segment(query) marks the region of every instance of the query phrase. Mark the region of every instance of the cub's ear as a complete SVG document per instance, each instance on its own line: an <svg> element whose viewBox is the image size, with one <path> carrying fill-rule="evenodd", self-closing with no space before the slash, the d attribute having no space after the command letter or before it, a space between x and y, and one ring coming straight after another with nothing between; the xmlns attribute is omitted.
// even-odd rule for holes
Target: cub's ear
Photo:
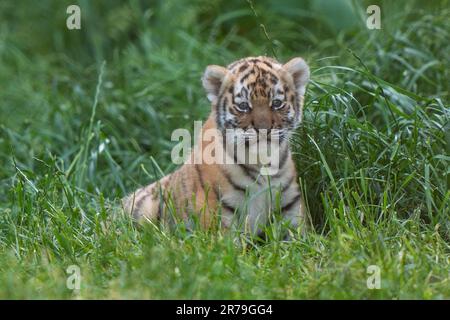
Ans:
<svg viewBox="0 0 450 320"><path fill-rule="evenodd" d="M216 65L209 65L206 69L202 78L202 84L206 91L208 99L212 102L215 102L220 91L221 86L225 77L228 72L226 68Z"/></svg>
<svg viewBox="0 0 450 320"><path fill-rule="evenodd" d="M309 68L305 61L301 57L297 57L290 60L290 61L283 65L283 69L292 76L298 95L304 96L306 86L309 80L310 73Z"/></svg>

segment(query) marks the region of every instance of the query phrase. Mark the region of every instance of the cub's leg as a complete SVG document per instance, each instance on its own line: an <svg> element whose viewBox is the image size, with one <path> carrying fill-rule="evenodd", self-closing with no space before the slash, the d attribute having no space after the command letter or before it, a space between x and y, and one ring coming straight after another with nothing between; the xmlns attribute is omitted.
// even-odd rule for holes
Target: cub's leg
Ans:
<svg viewBox="0 0 450 320"><path fill-rule="evenodd" d="M123 200L123 206L126 212L131 214L134 219L140 222L150 221L154 222L160 220L164 223L185 221L189 226L193 215L197 215L196 219L202 228L210 228L216 221L214 215L217 208L217 193L215 189L210 187L211 183L205 178L209 175L203 173L199 165L184 165L178 170L156 182L145 187L138 189Z"/></svg>

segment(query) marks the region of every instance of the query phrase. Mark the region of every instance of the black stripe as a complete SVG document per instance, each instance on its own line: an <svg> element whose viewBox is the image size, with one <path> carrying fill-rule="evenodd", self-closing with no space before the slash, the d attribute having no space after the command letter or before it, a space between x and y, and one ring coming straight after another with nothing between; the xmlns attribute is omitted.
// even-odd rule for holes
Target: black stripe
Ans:
<svg viewBox="0 0 450 320"><path fill-rule="evenodd" d="M237 65L243 62L245 62L245 59L241 59L232 63L228 66L228 69L232 69Z"/></svg>
<svg viewBox="0 0 450 320"><path fill-rule="evenodd" d="M197 186L197 182L194 178L193 180L193 187L194 193L197 193L198 185Z"/></svg>
<svg viewBox="0 0 450 320"><path fill-rule="evenodd" d="M259 170L254 167L250 165L245 164L241 164L241 166L246 167L244 168L250 172L253 172L259 174Z"/></svg>
<svg viewBox="0 0 450 320"><path fill-rule="evenodd" d="M279 164L279 169L282 169L284 166L288 157L288 154L289 148L287 144L284 147L284 149L281 156L281 162Z"/></svg>
<svg viewBox="0 0 450 320"><path fill-rule="evenodd" d="M262 63L263 63L269 67L270 68L272 68L272 64L269 62L263 60Z"/></svg>
<svg viewBox="0 0 450 320"><path fill-rule="evenodd" d="M271 76L270 79L271 83L274 85L278 83L278 78L274 76Z"/></svg>
<svg viewBox="0 0 450 320"><path fill-rule="evenodd" d="M268 74L270 75L271 81L273 77L274 78L278 80L278 78L276 74L275 74L270 70L268 70L260 69L260 76L265 79L261 79L261 81L265 81Z"/></svg>
<svg viewBox="0 0 450 320"><path fill-rule="evenodd" d="M281 210L282 212L290 210L300 199L300 194L296 195L291 201L292 202L290 202L284 206L283 206Z"/></svg>
<svg viewBox="0 0 450 320"><path fill-rule="evenodd" d="M278 171L275 175L274 177L280 177L283 172L281 169L283 169L284 166L288 157L288 153L287 155L289 148L287 144L286 144L282 153L280 157L280 161L278 165Z"/></svg>
<svg viewBox="0 0 450 320"><path fill-rule="evenodd" d="M253 67L250 71L241 77L240 82L241 84L251 75L255 73Z"/></svg>
<svg viewBox="0 0 450 320"><path fill-rule="evenodd" d="M219 125L223 126L225 122L226 116L226 110L228 102L228 98L226 97L224 97L221 105L221 113L222 111L221 117L222 115L221 120L221 124Z"/></svg>
<svg viewBox="0 0 450 320"><path fill-rule="evenodd" d="M238 70L239 73L241 73L245 71L248 67L249 66L246 62L245 64L241 65Z"/></svg>
<svg viewBox="0 0 450 320"><path fill-rule="evenodd" d="M219 189L217 185L215 185L214 184L213 191L215 195L217 200L220 200L221 196L220 190Z"/></svg>
<svg viewBox="0 0 450 320"><path fill-rule="evenodd" d="M157 221L161 221L162 217L162 213L163 201L160 200L158 204L157 218Z"/></svg>
<svg viewBox="0 0 450 320"><path fill-rule="evenodd" d="M245 191L246 191L244 187L240 186L234 182L229 174L223 170L222 170L224 175L227 180L233 187L234 188L240 191L245 193Z"/></svg>
<svg viewBox="0 0 450 320"><path fill-rule="evenodd" d="M238 164L247 177L255 181L257 181L258 176L254 176L251 172L254 172L254 169L244 164Z"/></svg>
<svg viewBox="0 0 450 320"><path fill-rule="evenodd" d="M150 193L145 193L147 194L143 195L141 199L140 199L136 202L134 202L133 210L131 211L138 213L139 213L141 207L144 200L148 198L150 195ZM140 191L143 192L145 191ZM134 214L133 215L134 217Z"/></svg>
<svg viewBox="0 0 450 320"><path fill-rule="evenodd" d="M157 220L157 221L161 221L163 217L162 218L163 212L163 208L165 201L164 194L164 190L161 185L161 183L157 183L156 186L158 188L157 192L158 192L159 203L158 203Z"/></svg>

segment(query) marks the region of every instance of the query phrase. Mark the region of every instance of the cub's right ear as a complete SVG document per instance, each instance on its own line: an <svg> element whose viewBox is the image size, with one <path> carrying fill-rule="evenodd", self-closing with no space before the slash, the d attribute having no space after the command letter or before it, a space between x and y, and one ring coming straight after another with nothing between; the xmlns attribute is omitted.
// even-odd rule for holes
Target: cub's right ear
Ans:
<svg viewBox="0 0 450 320"><path fill-rule="evenodd" d="M202 78L202 82L203 86L207 93L207 97L211 102L215 102L220 91L221 86L225 77L228 72L226 68L216 65L209 65L206 69Z"/></svg>

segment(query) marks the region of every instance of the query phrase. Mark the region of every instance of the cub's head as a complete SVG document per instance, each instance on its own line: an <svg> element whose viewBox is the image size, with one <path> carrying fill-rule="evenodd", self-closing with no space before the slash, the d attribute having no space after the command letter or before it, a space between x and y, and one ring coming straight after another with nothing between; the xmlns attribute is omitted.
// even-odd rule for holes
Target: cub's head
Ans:
<svg viewBox="0 0 450 320"><path fill-rule="evenodd" d="M212 104L213 111L218 129L223 131L227 129L242 129L243 134L257 135L263 128L269 136L277 136L282 139L286 138L287 134L301 122L302 115L303 99L305 92L305 88L309 79L309 67L302 58L294 58L284 65L269 57L248 57L232 63L226 67L214 65L208 66L202 79L203 85Z"/></svg>

